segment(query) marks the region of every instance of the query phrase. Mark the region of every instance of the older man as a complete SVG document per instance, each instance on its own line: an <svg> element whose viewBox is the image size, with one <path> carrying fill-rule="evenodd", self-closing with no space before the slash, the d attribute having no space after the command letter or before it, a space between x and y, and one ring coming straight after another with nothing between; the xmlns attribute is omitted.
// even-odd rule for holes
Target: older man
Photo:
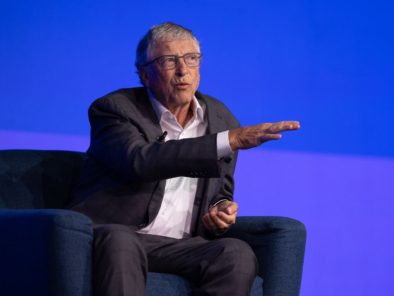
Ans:
<svg viewBox="0 0 394 296"><path fill-rule="evenodd" d="M144 295L147 271L166 272L181 275L194 282L194 295L248 295L257 271L256 258L248 245L240 240L220 237L236 221L238 205L233 200L233 174L238 150L255 147L267 141L280 138L280 131L299 129L299 123L294 121L261 124L248 127L240 127L236 119L222 103L197 91L200 79L199 69L202 56L198 42L190 30L172 23L164 23L150 29L140 42L137 49L136 66L144 87L118 90L95 101L89 109L89 117L91 125L91 142L88 152L88 160L82 173L73 208L90 216L94 222L94 290L96 295Z"/></svg>

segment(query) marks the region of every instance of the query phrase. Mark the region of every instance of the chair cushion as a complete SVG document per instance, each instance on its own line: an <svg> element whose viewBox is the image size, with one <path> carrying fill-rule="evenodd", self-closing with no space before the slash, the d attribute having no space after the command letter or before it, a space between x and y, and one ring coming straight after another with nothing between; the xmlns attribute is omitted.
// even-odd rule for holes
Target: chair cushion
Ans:
<svg viewBox="0 0 394 296"><path fill-rule="evenodd" d="M79 176L80 169L83 164L85 157L84 153L65 151L16 150L4 150L0 152L0 208L63 208L70 201L72 188Z"/></svg>
<svg viewBox="0 0 394 296"><path fill-rule="evenodd" d="M183 296L191 294L191 287L189 282L183 278L179 276L171 274L165 273L161 273L149 272L147 281L146 294L148 296L160 296L164 295L169 296ZM251 296L263 296L262 285L263 281L260 277L256 277L251 290Z"/></svg>
<svg viewBox="0 0 394 296"><path fill-rule="evenodd" d="M0 209L0 231L1 235L0 244L0 295L48 295L81 296L89 295L91 291L91 250L93 237L92 224L89 218L79 213L67 210L28 210Z"/></svg>

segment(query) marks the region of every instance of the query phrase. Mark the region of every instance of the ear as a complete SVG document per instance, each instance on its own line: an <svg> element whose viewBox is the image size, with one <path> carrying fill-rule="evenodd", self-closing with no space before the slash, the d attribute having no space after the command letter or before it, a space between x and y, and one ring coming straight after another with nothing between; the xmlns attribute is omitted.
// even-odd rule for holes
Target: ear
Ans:
<svg viewBox="0 0 394 296"><path fill-rule="evenodd" d="M149 87L149 83L150 79L149 80L149 75L147 67L141 67L143 66L139 67L138 71L140 79L144 86Z"/></svg>

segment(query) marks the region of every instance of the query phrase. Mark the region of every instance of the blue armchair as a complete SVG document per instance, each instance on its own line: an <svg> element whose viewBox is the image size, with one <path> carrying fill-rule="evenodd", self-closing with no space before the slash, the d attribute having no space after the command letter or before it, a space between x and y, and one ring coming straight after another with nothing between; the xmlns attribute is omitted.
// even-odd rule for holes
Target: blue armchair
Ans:
<svg viewBox="0 0 394 296"><path fill-rule="evenodd" d="M91 295L91 262L93 233L91 220L85 215L62 208L69 202L73 186L78 178L79 172L85 158L84 153L64 151L16 150L2 150L0 156L0 295L50 295L81 296ZM294 291L296 296L300 288L305 242L305 228L299 221L280 217L239 217L238 221L225 236L241 238L251 245L257 256L260 266L259 276L255 280L251 294L268 296L277 295L290 296L289 291ZM155 273L149 273L146 291L148 296L165 295L190 295L190 285L186 280L176 275ZM263 279L268 283L263 285Z"/></svg>

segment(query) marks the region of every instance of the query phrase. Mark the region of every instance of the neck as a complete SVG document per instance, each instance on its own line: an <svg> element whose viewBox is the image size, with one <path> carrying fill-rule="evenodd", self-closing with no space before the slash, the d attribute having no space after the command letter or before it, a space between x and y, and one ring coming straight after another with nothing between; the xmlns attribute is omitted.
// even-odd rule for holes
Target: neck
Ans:
<svg viewBox="0 0 394 296"><path fill-rule="evenodd" d="M154 94L152 90L149 90L156 99L175 116L179 124L183 127L187 126L186 125L193 116L193 107L194 103L192 98L189 102L182 104L175 104L172 100L164 98Z"/></svg>
<svg viewBox="0 0 394 296"><path fill-rule="evenodd" d="M192 118L193 114L192 106L192 102L182 106L172 107L167 107L170 112L175 115L176 118L179 124L183 127L185 127L188 121Z"/></svg>

